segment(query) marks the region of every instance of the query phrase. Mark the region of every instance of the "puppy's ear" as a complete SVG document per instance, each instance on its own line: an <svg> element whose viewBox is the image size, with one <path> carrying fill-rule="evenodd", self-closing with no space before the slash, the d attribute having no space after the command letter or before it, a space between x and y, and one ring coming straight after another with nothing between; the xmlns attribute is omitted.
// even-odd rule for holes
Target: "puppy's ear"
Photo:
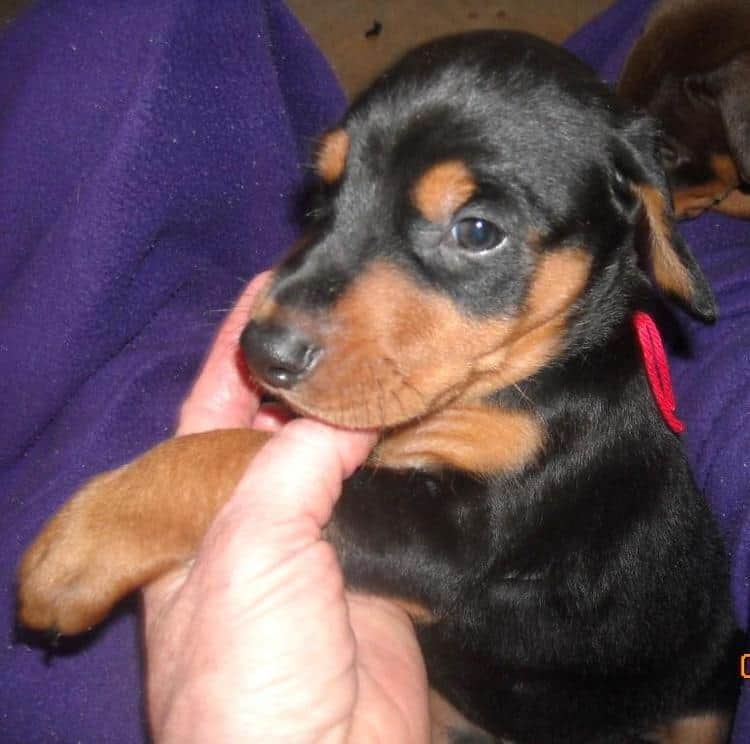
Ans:
<svg viewBox="0 0 750 744"><path fill-rule="evenodd" d="M746 52L735 57L722 67L707 74L701 83L720 111L731 154L741 178L750 183L750 52Z"/></svg>
<svg viewBox="0 0 750 744"><path fill-rule="evenodd" d="M673 210L666 177L661 159L660 140L656 125L649 117L635 116L623 129L615 157L615 166L619 175L639 201L646 234L638 246L651 270L654 282L660 289L676 300L691 314L706 322L714 322L717 316L717 306L711 289L696 260L675 228Z"/></svg>

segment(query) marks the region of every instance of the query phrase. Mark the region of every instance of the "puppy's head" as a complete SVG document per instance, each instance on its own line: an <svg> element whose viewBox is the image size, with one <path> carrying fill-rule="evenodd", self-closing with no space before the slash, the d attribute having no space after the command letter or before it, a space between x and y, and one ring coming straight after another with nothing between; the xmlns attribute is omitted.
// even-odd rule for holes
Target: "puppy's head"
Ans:
<svg viewBox="0 0 750 744"><path fill-rule="evenodd" d="M599 333L625 314L629 287L643 281L636 253L639 222L648 224L644 241L657 283L698 315L713 316L713 300L696 264L672 230L669 202L651 124L623 108L587 68L566 52L525 34L486 32L436 41L409 54L356 102L340 126L322 137L316 164L323 190L309 234L277 269L240 340L251 369L263 385L299 411L342 426L382 428L395 426L461 400L478 399L530 376L561 357L583 335Z"/></svg>
<svg viewBox="0 0 750 744"><path fill-rule="evenodd" d="M712 208L750 218L750 197L747 193L750 182L750 20L750 5L736 0L706 0L683 4L666 3L654 15L626 61L618 89L623 96L655 117L663 128L662 153L673 197L677 218L690 218Z"/></svg>

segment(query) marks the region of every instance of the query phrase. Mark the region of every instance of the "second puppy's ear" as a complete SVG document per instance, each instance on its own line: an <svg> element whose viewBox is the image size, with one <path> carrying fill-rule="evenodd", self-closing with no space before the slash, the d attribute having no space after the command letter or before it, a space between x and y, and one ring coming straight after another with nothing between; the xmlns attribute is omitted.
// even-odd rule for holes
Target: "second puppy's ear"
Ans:
<svg viewBox="0 0 750 744"><path fill-rule="evenodd" d="M704 85L720 111L729 147L739 174L744 181L750 182L750 52L746 52L735 57L720 68L706 75Z"/></svg>
<svg viewBox="0 0 750 744"><path fill-rule="evenodd" d="M706 322L714 322L717 316L717 306L710 286L696 260L675 227L673 209L660 153L660 142L655 123L647 117L637 116L629 120L622 132L615 158L615 166L639 201L647 237L637 248L643 253L656 285L693 315Z"/></svg>

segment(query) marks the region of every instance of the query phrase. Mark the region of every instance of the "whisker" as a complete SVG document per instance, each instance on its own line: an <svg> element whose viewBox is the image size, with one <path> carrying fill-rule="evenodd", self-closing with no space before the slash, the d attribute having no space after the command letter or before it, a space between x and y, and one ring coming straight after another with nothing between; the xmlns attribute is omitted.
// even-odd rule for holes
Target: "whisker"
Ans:
<svg viewBox="0 0 750 744"><path fill-rule="evenodd" d="M209 315L220 314L228 314L233 308L233 306L223 308L213 308L203 311L203 314Z"/></svg>
<svg viewBox="0 0 750 744"><path fill-rule="evenodd" d="M364 410L366 422L370 422L369 403L369 397L366 390L363 382L360 378L358 385L360 390L361 396L362 401L364 405ZM364 426L368 425L365 422Z"/></svg>
<svg viewBox="0 0 750 744"><path fill-rule="evenodd" d="M415 393L420 402L422 408L426 408L426 401L424 396L418 388L409 381L406 377L402 377L401 382L403 386Z"/></svg>
<svg viewBox="0 0 750 744"><path fill-rule="evenodd" d="M530 404L535 407L536 403L520 388L519 383L524 381L523 380L530 376L526 368L520 365L516 365L508 361L503 361L498 364L498 371L502 371L506 370L511 371L518 371L524 373L520 380L516 382L510 382L504 387L514 387L519 394Z"/></svg>
<svg viewBox="0 0 750 744"><path fill-rule="evenodd" d="M381 429L384 429L386 425L386 418L384 405L385 403L385 394L383 388L382 382L376 373L371 363L368 364L371 374L378 390L378 403L380 411L380 417Z"/></svg>
<svg viewBox="0 0 750 744"><path fill-rule="evenodd" d="M401 411L402 416L405 420L409 418L408 413L407 415L406 410L396 388L390 391L392 395L396 400L398 404Z"/></svg>
<svg viewBox="0 0 750 744"><path fill-rule="evenodd" d="M345 426L353 428L357 425L354 419L355 400L353 396L354 392L352 388L346 387L347 396L346 401L346 406L342 411L342 418L344 421Z"/></svg>
<svg viewBox="0 0 750 744"><path fill-rule="evenodd" d="M513 388L518 392L520 396L532 406L535 407L536 404L534 402L526 393L520 386L518 383L513 383Z"/></svg>

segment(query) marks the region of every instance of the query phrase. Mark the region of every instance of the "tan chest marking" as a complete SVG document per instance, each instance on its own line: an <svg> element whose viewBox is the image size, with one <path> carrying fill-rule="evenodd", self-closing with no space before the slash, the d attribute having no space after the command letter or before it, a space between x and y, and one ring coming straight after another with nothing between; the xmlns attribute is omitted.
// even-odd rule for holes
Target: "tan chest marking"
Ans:
<svg viewBox="0 0 750 744"><path fill-rule="evenodd" d="M483 475L520 469L534 458L543 446L543 426L539 419L525 412L477 405L472 407L451 407L402 428L385 438L377 447L372 457L374 464L397 468L433 468L448 467Z"/></svg>

